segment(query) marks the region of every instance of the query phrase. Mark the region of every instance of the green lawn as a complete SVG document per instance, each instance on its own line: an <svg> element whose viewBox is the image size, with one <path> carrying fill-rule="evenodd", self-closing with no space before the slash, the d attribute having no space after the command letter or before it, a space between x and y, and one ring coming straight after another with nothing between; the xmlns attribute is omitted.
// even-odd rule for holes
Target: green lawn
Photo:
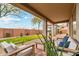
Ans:
<svg viewBox="0 0 79 59"><path fill-rule="evenodd" d="M26 36L14 38L10 38L5 40L0 40L0 42L6 41L6 42L10 43L11 42L15 44L21 42L19 43L23 42L21 43L27 42L32 40L39 39L37 35L32 35L30 36ZM40 36L39 34L40 38L42 38L41 34Z"/></svg>

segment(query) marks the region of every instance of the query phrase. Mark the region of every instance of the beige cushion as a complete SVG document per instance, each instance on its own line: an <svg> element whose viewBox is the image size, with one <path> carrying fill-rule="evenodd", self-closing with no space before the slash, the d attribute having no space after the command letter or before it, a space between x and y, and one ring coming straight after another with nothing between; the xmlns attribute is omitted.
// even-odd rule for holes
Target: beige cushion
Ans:
<svg viewBox="0 0 79 59"><path fill-rule="evenodd" d="M70 41L69 49L70 47L70 49L74 49L75 50L77 45L76 44L74 40L70 37L69 37L68 41Z"/></svg>
<svg viewBox="0 0 79 59"><path fill-rule="evenodd" d="M9 44L8 43L4 41L5 42L1 42L0 45L2 48L5 48L11 45Z"/></svg>
<svg viewBox="0 0 79 59"><path fill-rule="evenodd" d="M8 53L15 51L17 49L13 48L11 45L5 48Z"/></svg>
<svg viewBox="0 0 79 59"><path fill-rule="evenodd" d="M15 44L11 42L10 45L15 49L19 48L15 45Z"/></svg>
<svg viewBox="0 0 79 59"><path fill-rule="evenodd" d="M1 42L0 45L5 51L5 52L9 53L17 49L15 45L12 43L10 43L10 44L4 41L5 42Z"/></svg>

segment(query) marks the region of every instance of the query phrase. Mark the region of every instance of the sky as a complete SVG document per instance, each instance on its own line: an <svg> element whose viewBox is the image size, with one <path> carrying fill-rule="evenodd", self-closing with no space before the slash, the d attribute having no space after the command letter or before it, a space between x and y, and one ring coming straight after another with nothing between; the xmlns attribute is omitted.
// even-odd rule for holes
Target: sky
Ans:
<svg viewBox="0 0 79 59"><path fill-rule="evenodd" d="M37 29L37 25L38 27L37 23L36 25L33 25L32 20L34 16L34 15L31 14L25 11L21 10L21 12L19 14L20 17L12 15L9 15L5 17L0 18L0 28L20 28L33 29ZM40 29L42 29L42 22L41 25Z"/></svg>

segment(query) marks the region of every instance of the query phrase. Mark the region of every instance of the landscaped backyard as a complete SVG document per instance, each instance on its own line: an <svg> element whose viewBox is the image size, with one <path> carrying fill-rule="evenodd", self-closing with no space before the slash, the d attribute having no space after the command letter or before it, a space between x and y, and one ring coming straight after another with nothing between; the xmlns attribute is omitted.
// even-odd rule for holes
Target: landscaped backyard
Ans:
<svg viewBox="0 0 79 59"><path fill-rule="evenodd" d="M0 42L6 41L6 42L10 43L19 44L27 42L32 40L39 39L37 35L32 35L30 36L25 36L13 38L11 38L4 40L0 40ZM40 38L43 38L41 37L43 36L39 35Z"/></svg>

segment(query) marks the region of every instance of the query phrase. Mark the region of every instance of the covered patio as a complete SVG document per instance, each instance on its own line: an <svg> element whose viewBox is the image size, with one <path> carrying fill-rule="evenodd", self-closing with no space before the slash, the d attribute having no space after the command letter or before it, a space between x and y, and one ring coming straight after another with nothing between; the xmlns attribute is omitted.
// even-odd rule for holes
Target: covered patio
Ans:
<svg viewBox="0 0 79 59"><path fill-rule="evenodd" d="M63 39L65 35L64 36L60 35L62 36L58 35L60 36L56 37L57 34L56 31L56 24L63 23L67 23L68 25L69 32L64 34L69 34L69 35L73 40L71 41L76 42L72 44L76 44L76 47L75 49L71 49L67 48L64 48L64 51L72 53L77 52L79 51L77 48L76 50L77 47L78 49L79 44L79 10L78 12L79 8L79 4L71 3L14 3L16 4L12 4L15 6L29 12L30 13L42 19L43 21L43 35L47 37L45 38L48 38L48 27L51 26L50 31L51 29L51 35L52 39L59 40L59 41ZM34 51L35 48L36 52L37 53L41 52L42 57L43 56L46 55L44 51L42 50L37 49L37 47L34 48L34 45L33 47L34 49L32 50ZM73 22L76 21L76 37L74 37L73 28ZM41 47L42 49L42 45L39 44L41 44L40 41L33 41L35 42L35 46ZM20 51L19 49L19 51L12 53L6 55L14 55L18 52ZM73 46L75 45L72 45L73 48L75 48ZM59 49L61 49L60 47Z"/></svg>
<svg viewBox="0 0 79 59"><path fill-rule="evenodd" d="M47 38L48 34L48 27L50 24L51 28L51 33L53 35L51 35L53 39L56 34L56 26L55 25L59 23L67 23L68 24L69 32L68 33L71 38L74 38L72 39L76 42L77 46L79 45L78 40L79 39L78 34L79 33L78 26L78 12L79 4L71 3L37 3L39 4L35 3L37 4L33 3L25 4L19 3L21 4L12 4L14 5L26 11L27 11L40 18L43 20L43 33ZM76 21L76 37L74 37L73 28L74 25L73 24L74 21ZM56 38L58 39L62 39L64 36L62 38L62 34L60 37L60 35Z"/></svg>

